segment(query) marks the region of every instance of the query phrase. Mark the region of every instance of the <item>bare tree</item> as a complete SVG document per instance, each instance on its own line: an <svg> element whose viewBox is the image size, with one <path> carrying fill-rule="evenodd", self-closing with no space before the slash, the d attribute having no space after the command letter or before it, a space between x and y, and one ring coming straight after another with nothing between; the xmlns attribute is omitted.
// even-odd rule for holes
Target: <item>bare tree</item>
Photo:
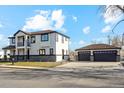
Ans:
<svg viewBox="0 0 124 93"><path fill-rule="evenodd" d="M121 37L117 35L113 37L112 40L112 45L119 47L121 47Z"/></svg>
<svg viewBox="0 0 124 93"><path fill-rule="evenodd" d="M109 6L104 6L100 7L102 8L104 14L109 14L111 16L116 16L117 17L123 14L124 14L124 5L107 5ZM113 33L114 31L114 30L120 23L124 21L123 17L122 19L117 22L114 26L112 30Z"/></svg>

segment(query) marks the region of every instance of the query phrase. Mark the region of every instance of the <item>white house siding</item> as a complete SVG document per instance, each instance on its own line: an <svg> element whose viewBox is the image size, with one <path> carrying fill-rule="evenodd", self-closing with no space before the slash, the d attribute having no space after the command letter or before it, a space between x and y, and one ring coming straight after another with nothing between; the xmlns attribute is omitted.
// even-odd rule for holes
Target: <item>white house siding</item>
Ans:
<svg viewBox="0 0 124 93"><path fill-rule="evenodd" d="M36 37L35 41L36 39L35 43L32 43L31 46L30 51L30 55L39 55L39 49L45 49L46 51L46 55L49 55L50 54L50 50L49 52L50 48L53 48L54 52L54 55L56 53L55 50L56 52L55 48L56 50L55 45L56 47L55 43L56 45L55 40L55 33L48 34L49 36L49 40L44 42L41 41L41 35L35 35L35 39Z"/></svg>
<svg viewBox="0 0 124 93"><path fill-rule="evenodd" d="M26 34L20 31L20 32L17 33L15 37L15 42L16 40L15 45L16 49L14 50L16 51L15 54L16 55L20 55L18 56L17 57L17 61L18 59L22 59L22 60L26 58L27 58L27 49L29 49L30 60L31 60L37 61L36 60L40 61L38 60L43 61L51 61L49 60L56 61L61 61L63 60L62 57L62 49L64 49L64 60L66 60L68 59L68 56L66 55L69 55L69 48L68 50L69 46L68 47L69 43L69 39L63 35L62 35L58 33L48 33L49 37L49 40L47 41L41 41L41 34L37 35L33 35L35 36L35 43L31 43L29 48L28 46L27 48L27 37L29 36L29 41L31 38L31 36ZM18 41L19 42L22 42L23 39L18 40L19 35L20 36L24 36L24 46L17 46ZM45 49L46 55L39 55L39 50L41 49ZM50 55L50 48L53 48L53 55ZM62 37L64 37L64 42L63 44L62 42ZM56 37L58 34L58 41L56 41ZM11 55L13 55L13 51L11 51ZM65 38L67 38L67 42L65 39ZM10 41L11 43L9 44L12 44L12 41Z"/></svg>
<svg viewBox="0 0 124 93"><path fill-rule="evenodd" d="M15 50L10 50L10 55L15 55L15 52L14 54Z"/></svg>
<svg viewBox="0 0 124 93"><path fill-rule="evenodd" d="M55 34L58 35L58 42L56 42L56 53L57 57L56 55L56 61L62 61L63 60L62 57L62 49L64 49L64 55L70 55L69 54L69 39L66 37L59 34ZM64 43L62 43L62 37L64 37ZM69 58L65 56L64 59L67 60ZM65 38L67 38L67 41L65 41ZM66 53L67 50L67 54Z"/></svg>
<svg viewBox="0 0 124 93"><path fill-rule="evenodd" d="M25 50L23 49L18 49L18 55L25 55Z"/></svg>

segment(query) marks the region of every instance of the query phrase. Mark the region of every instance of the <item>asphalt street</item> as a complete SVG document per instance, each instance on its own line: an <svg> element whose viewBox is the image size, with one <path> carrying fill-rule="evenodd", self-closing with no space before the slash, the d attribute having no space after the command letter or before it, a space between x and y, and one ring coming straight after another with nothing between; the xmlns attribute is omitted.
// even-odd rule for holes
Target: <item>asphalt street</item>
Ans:
<svg viewBox="0 0 124 93"><path fill-rule="evenodd" d="M119 87L124 87L124 69L85 69L77 70L76 72L70 71L58 71L52 70L54 71L44 70L29 69L25 69L7 68L2 68L1 66L0 71L0 87L3 88L92 88L99 87L106 88L110 87L114 88Z"/></svg>

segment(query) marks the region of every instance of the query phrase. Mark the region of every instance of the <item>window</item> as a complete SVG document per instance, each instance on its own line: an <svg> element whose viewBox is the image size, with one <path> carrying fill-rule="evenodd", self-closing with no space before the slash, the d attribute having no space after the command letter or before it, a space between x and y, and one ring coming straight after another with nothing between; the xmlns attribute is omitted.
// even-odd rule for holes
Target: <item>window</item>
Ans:
<svg viewBox="0 0 124 93"><path fill-rule="evenodd" d="M67 38L65 36L65 41L67 41Z"/></svg>
<svg viewBox="0 0 124 93"><path fill-rule="evenodd" d="M40 49L39 52L40 55L45 55L46 54L45 49Z"/></svg>
<svg viewBox="0 0 124 93"><path fill-rule="evenodd" d="M48 34L44 34L42 35L41 36L41 41L48 41L49 37L48 38Z"/></svg>
<svg viewBox="0 0 124 93"><path fill-rule="evenodd" d="M15 44L15 38L12 39L12 44Z"/></svg>
<svg viewBox="0 0 124 93"><path fill-rule="evenodd" d="M58 34L56 34L56 39L57 43L59 39L58 37Z"/></svg>
<svg viewBox="0 0 124 93"><path fill-rule="evenodd" d="M62 43L64 43L64 37L62 35Z"/></svg>
<svg viewBox="0 0 124 93"><path fill-rule="evenodd" d="M53 55L53 48L50 48L50 55Z"/></svg>
<svg viewBox="0 0 124 93"><path fill-rule="evenodd" d="M35 43L35 36L31 36L31 43Z"/></svg>

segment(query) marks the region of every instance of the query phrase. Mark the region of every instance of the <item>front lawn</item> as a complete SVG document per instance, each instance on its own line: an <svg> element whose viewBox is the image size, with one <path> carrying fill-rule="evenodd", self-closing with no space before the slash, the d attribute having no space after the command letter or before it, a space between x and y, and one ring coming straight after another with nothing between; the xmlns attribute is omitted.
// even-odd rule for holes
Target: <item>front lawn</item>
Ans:
<svg viewBox="0 0 124 93"><path fill-rule="evenodd" d="M60 62L17 62L13 65L16 66L24 66L37 67L46 67L50 68L51 67L55 67L64 63ZM9 62L0 62L0 64L4 64L11 65L13 63Z"/></svg>

